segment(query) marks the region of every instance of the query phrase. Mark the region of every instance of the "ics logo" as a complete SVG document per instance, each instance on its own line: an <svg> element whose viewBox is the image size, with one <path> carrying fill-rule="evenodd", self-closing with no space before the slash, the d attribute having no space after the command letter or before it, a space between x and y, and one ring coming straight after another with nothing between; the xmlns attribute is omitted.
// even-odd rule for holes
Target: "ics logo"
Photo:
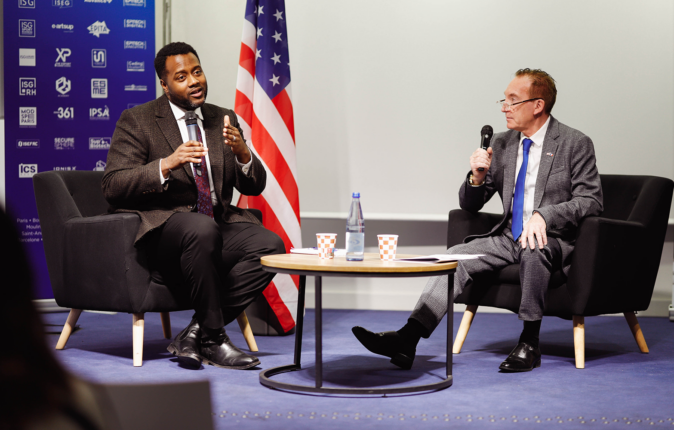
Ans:
<svg viewBox="0 0 674 430"><path fill-rule="evenodd" d="M111 142L111 137L89 137L89 150L109 150Z"/></svg>
<svg viewBox="0 0 674 430"><path fill-rule="evenodd" d="M106 34L106 35L110 33L110 31L105 22L106 21L96 21L88 27L86 28L89 30L90 34L92 34L98 38L100 38L101 33L102 34Z"/></svg>
<svg viewBox="0 0 674 430"><path fill-rule="evenodd" d="M36 164L19 164L19 178L32 178L37 172L38 174L38 165Z"/></svg>
<svg viewBox="0 0 674 430"><path fill-rule="evenodd" d="M32 67L36 66L36 51L37 50L33 49L19 48L19 66L32 66Z"/></svg>
<svg viewBox="0 0 674 430"><path fill-rule="evenodd" d="M58 92L63 96L68 96L66 95L71 89L71 81L69 80L65 77L60 77L62 78L57 79L55 85L57 92Z"/></svg>
<svg viewBox="0 0 674 430"><path fill-rule="evenodd" d="M145 72L144 61L127 61L127 72Z"/></svg>
<svg viewBox="0 0 674 430"><path fill-rule="evenodd" d="M56 137L54 140L54 148L57 150L73 150L75 147L74 148L75 138L73 137Z"/></svg>
<svg viewBox="0 0 674 430"><path fill-rule="evenodd" d="M54 65L56 67L71 67L71 63L67 61L67 59L71 54L71 50L68 48L56 48L57 53L57 57L56 61Z"/></svg>
<svg viewBox="0 0 674 430"><path fill-rule="evenodd" d="M97 161L95 167L91 170L98 171L104 171L106 166L106 162L105 162L101 160Z"/></svg>
<svg viewBox="0 0 674 430"><path fill-rule="evenodd" d="M26 8L35 9L35 0L19 0L18 5L19 8Z"/></svg>
<svg viewBox="0 0 674 430"><path fill-rule="evenodd" d="M145 7L146 5L146 1L144 0L124 0L123 3L123 7L130 6Z"/></svg>
<svg viewBox="0 0 674 430"><path fill-rule="evenodd" d="M91 79L91 98L108 98L108 84L107 79Z"/></svg>
<svg viewBox="0 0 674 430"><path fill-rule="evenodd" d="M28 148L40 148L40 141L39 139L29 140L21 139L23 140L17 140L17 148L21 149Z"/></svg>
<svg viewBox="0 0 674 430"><path fill-rule="evenodd" d="M146 27L146 20L134 19L124 19L124 28L138 28L145 29Z"/></svg>
<svg viewBox="0 0 674 430"><path fill-rule="evenodd" d="M74 0L52 0L52 6L54 7L65 8L69 8L73 6Z"/></svg>
<svg viewBox="0 0 674 430"><path fill-rule="evenodd" d="M107 54L106 49L92 49L92 68L107 68Z"/></svg>
<svg viewBox="0 0 674 430"><path fill-rule="evenodd" d="M23 19L19 19L19 37L28 37L35 38L35 20Z"/></svg>
<svg viewBox="0 0 674 430"><path fill-rule="evenodd" d="M20 96L36 96L36 78L20 78L19 84L20 92Z"/></svg>
<svg viewBox="0 0 674 430"><path fill-rule="evenodd" d="M141 49L145 50L147 46L147 42L145 41L133 41L125 40L124 43L124 49Z"/></svg>
<svg viewBox="0 0 674 430"><path fill-rule="evenodd" d="M36 114L37 108L35 107L20 107L20 128L32 128L37 126L37 112Z"/></svg>
<svg viewBox="0 0 674 430"><path fill-rule="evenodd" d="M89 117L90 120L109 120L110 116L109 109L107 105L106 104L104 108L90 108L89 111L90 116Z"/></svg>

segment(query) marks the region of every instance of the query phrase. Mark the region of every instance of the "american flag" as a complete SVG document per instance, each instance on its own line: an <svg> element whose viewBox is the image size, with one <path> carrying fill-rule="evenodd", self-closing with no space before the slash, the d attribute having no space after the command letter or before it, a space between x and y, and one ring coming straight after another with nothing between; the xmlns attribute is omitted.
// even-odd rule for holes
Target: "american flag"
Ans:
<svg viewBox="0 0 674 430"><path fill-rule="evenodd" d="M267 172L267 187L260 196L241 196L237 206L261 209L265 227L277 233L284 241L287 253L291 247L301 248L299 200L296 173L295 142L287 29L284 0L247 0L238 72L235 110L251 150L260 158ZM294 276L278 274L263 293L285 331L292 329L295 324L299 280Z"/></svg>

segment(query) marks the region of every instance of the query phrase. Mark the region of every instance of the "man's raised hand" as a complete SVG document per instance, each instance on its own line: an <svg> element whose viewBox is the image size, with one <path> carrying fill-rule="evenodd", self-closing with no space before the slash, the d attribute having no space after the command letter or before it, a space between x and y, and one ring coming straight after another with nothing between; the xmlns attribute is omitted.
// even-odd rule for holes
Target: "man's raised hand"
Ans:
<svg viewBox="0 0 674 430"><path fill-rule="evenodd" d="M224 143L230 147L232 151L237 157L238 161L243 164L247 164L250 160L251 156L247 146L244 141L237 128L231 125L229 116L225 114L224 121L224 126L223 131Z"/></svg>

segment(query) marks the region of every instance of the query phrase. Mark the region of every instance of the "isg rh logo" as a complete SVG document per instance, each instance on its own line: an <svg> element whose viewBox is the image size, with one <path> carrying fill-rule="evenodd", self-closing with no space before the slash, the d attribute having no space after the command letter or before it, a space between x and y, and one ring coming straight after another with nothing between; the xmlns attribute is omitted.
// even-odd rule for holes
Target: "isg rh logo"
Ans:
<svg viewBox="0 0 674 430"><path fill-rule="evenodd" d="M37 172L38 174L38 165L36 164L19 164L19 178L32 178Z"/></svg>
<svg viewBox="0 0 674 430"><path fill-rule="evenodd" d="M36 96L36 78L20 78L19 86L20 90L20 96Z"/></svg>

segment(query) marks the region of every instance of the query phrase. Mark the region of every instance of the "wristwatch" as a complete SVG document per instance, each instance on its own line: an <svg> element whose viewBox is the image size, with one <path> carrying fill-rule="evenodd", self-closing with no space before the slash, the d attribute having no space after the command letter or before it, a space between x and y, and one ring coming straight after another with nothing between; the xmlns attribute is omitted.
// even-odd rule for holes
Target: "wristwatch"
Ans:
<svg viewBox="0 0 674 430"><path fill-rule="evenodd" d="M473 181L473 176L474 175L470 174L469 179L469 184L473 186L479 186L483 184L484 182L484 181L478 184Z"/></svg>

